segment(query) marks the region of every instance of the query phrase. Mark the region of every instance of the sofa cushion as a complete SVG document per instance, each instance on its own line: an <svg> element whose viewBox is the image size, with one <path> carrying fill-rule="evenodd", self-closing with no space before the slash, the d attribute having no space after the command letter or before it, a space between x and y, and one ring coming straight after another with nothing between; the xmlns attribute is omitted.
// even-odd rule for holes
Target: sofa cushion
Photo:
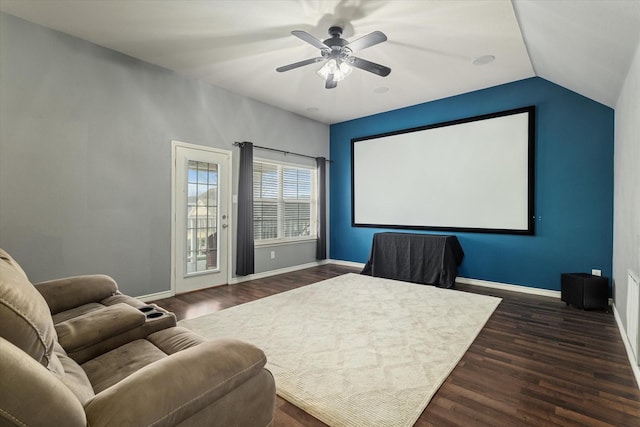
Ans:
<svg viewBox="0 0 640 427"><path fill-rule="evenodd" d="M42 296L28 280L24 272L11 256L0 249L0 336L6 339L25 352L39 363L51 370L56 371L60 369L60 364L53 350L57 336L47 303Z"/></svg>
<svg viewBox="0 0 640 427"><path fill-rule="evenodd" d="M25 272L21 267L6 251L1 248L0 249L0 258L4 259L11 260L13 267L19 275L23 276L25 280L29 281L28 277Z"/></svg>
<svg viewBox="0 0 640 427"><path fill-rule="evenodd" d="M108 297L97 302L88 303L53 314L52 317L55 324L80 316L90 312L104 308L106 306L111 306L117 304L124 303L135 308L143 307L149 305L138 299L124 294L117 293L116 294Z"/></svg>
<svg viewBox="0 0 640 427"><path fill-rule="evenodd" d="M112 306L104 307L102 309L93 311L57 324L55 326L58 337L58 341L67 352L73 352L98 344L103 341L135 328L141 327L145 322L145 315L139 310L123 303L119 303Z"/></svg>
<svg viewBox="0 0 640 427"><path fill-rule="evenodd" d="M36 361L10 342L0 337L0 425L19 426L71 426L86 427L86 421L85 412L81 404L71 391L58 378Z"/></svg>
<svg viewBox="0 0 640 427"><path fill-rule="evenodd" d="M106 306L108 306L120 303L125 303L133 307L138 308L146 306L147 304L141 300L121 293L117 293L104 299L99 302Z"/></svg>
<svg viewBox="0 0 640 427"><path fill-rule="evenodd" d="M206 339L190 330L182 327L174 327L172 328L159 331L148 336L147 339L164 352L169 355L200 344L206 341Z"/></svg>
<svg viewBox="0 0 640 427"><path fill-rule="evenodd" d="M56 376L67 386L80 402L83 405L95 395L91 384L86 374L78 364L74 360L69 357L59 343L55 343L54 351L61 363L63 371Z"/></svg>
<svg viewBox="0 0 640 427"><path fill-rule="evenodd" d="M77 307L54 314L52 316L53 321L56 325L60 323L79 316L104 308L104 305L100 303L88 303Z"/></svg>
<svg viewBox="0 0 640 427"><path fill-rule="evenodd" d="M235 340L224 338L206 342L164 358L141 369L101 392L85 406L88 422L93 427L134 425L162 427L187 425L192 426L267 426L273 414L275 395L273 379L269 373L263 369L265 362L264 353L252 345ZM232 405L226 404L218 406L216 402L228 395L237 403ZM188 419L205 410L204 416L197 416L194 423ZM237 411L226 415L224 410ZM215 405L218 409L208 410ZM251 412L260 411L261 415Z"/></svg>
<svg viewBox="0 0 640 427"><path fill-rule="evenodd" d="M167 357L167 355L147 340L140 339L117 348L107 353L101 355L81 365L91 383L96 394L117 383L133 373L154 362Z"/></svg>
<svg viewBox="0 0 640 427"><path fill-rule="evenodd" d="M114 279L106 275L95 274L97 275L84 275L58 279L37 283L34 285L37 289L44 297L50 309L51 314L55 314L86 304L94 302L98 302L115 294L119 291Z"/></svg>

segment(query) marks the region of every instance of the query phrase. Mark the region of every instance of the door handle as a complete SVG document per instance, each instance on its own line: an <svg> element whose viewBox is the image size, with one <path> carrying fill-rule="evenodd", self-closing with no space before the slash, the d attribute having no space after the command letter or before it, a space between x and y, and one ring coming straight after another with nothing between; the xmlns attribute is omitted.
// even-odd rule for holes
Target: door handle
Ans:
<svg viewBox="0 0 640 427"><path fill-rule="evenodd" d="M222 228L224 229L228 228L228 225L226 224L222 224Z"/></svg>

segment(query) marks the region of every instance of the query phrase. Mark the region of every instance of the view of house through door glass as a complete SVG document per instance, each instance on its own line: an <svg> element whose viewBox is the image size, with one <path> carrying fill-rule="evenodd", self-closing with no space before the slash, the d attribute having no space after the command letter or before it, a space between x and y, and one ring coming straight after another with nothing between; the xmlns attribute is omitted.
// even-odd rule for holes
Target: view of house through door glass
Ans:
<svg viewBox="0 0 640 427"><path fill-rule="evenodd" d="M173 228L174 253L173 257L175 292L180 293L228 283L228 249L230 222L228 207L231 181L231 155L229 151L197 146L174 141L174 210L175 214Z"/></svg>
<svg viewBox="0 0 640 427"><path fill-rule="evenodd" d="M186 273L190 274L210 270L218 269L218 254L217 223L219 202L218 197L218 165L190 160L187 169L187 199L186 260Z"/></svg>

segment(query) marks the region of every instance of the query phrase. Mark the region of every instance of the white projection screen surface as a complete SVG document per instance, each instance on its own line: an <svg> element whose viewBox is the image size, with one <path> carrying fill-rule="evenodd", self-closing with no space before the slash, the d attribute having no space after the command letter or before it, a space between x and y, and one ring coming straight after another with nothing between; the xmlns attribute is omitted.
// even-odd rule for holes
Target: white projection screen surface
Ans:
<svg viewBox="0 0 640 427"><path fill-rule="evenodd" d="M535 108L532 106L518 109L416 128L352 139L352 226L442 230L516 234L534 234L534 152Z"/></svg>

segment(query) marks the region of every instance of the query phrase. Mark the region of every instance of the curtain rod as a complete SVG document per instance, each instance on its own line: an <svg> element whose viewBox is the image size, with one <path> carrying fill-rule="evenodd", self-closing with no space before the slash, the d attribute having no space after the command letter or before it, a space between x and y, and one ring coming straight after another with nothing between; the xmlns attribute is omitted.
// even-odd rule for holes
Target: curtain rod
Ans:
<svg viewBox="0 0 640 427"><path fill-rule="evenodd" d="M266 150L283 153L283 154L287 155L291 154L292 155L314 159L316 159L316 157L303 154L296 153L278 149L268 147L260 146L254 144L253 147L259 149ZM250 141L246 141L238 142L237 141L232 144L235 146L242 146L245 142L249 142ZM330 163L333 162L329 159L325 159L327 163L328 162Z"/></svg>

